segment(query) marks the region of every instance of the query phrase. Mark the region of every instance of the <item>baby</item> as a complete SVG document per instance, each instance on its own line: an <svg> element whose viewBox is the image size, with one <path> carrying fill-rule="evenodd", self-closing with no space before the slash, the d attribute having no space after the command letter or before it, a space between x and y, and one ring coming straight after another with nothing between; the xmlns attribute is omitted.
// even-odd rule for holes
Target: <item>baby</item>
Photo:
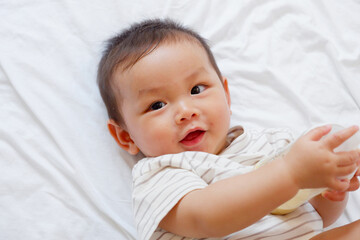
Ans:
<svg viewBox="0 0 360 240"><path fill-rule="evenodd" d="M137 163L133 170L133 193L135 218L140 239L186 239L191 238L272 239L354 239L360 235L360 220L323 233L322 228L328 226L336 220L343 211L346 204L348 191L353 191L359 188L358 171L350 181L340 178L354 172L359 164L360 152L354 151L334 153L334 149L357 132L359 128L354 125L335 134L329 134L331 126L317 127L298 139L285 154L284 150L293 139L290 133L283 129L271 129L260 132L244 129L240 126L230 129L231 103L227 78L222 75L205 40L193 31L170 20L149 20L134 25L109 41L100 63L98 71L98 84L109 115L108 128L118 145L132 155L142 152L146 157ZM330 188L290 213L282 216L273 216L270 212L293 197L299 190L306 188ZM274 160L255 170L253 166L258 162L267 158Z"/></svg>

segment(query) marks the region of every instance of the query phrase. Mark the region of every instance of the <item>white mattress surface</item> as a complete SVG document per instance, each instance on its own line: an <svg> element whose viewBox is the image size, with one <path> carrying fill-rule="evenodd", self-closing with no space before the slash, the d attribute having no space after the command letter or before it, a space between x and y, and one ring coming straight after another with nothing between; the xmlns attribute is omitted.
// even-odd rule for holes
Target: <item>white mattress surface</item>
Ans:
<svg viewBox="0 0 360 240"><path fill-rule="evenodd" d="M232 100L232 125L240 124L250 128L289 127L298 135L311 126L326 122L336 123L346 126L360 123L360 2L356 0L319 0L289 1L285 0L267 1L258 0L238 1L233 0L193 1L160 0L144 1L108 0L104 1L86 0L70 1L2 0L0 4L0 214L0 239L137 239L131 208L131 168L135 160L117 147L106 128L107 115L96 84L97 65L104 47L102 42L136 21L152 18L170 17L191 27L208 39L223 75L228 78ZM360 190L351 194L346 211L334 226L343 224L360 218Z"/></svg>

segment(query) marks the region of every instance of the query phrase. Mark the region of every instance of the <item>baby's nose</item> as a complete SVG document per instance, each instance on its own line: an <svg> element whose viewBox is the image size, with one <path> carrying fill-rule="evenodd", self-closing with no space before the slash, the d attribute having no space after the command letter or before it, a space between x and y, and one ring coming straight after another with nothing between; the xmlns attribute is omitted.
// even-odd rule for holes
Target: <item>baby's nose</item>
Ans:
<svg viewBox="0 0 360 240"><path fill-rule="evenodd" d="M180 124L197 116L198 116L199 112L195 106L190 102L192 101L189 101L185 102L180 102L179 104L178 111L176 115L176 123L179 124Z"/></svg>

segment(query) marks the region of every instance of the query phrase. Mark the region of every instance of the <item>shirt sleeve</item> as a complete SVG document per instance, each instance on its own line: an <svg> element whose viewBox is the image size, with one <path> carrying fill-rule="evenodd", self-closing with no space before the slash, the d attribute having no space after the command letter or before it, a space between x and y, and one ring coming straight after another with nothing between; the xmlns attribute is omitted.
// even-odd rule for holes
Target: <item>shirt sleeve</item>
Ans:
<svg viewBox="0 0 360 240"><path fill-rule="evenodd" d="M133 170L133 200L135 220L137 227L138 235L140 239L149 239L157 227L160 222L166 215L177 203L180 199L188 193L196 189L201 189L209 185L190 169L191 167L187 168L184 159L184 154L176 154L174 155L166 155L155 158L147 158L136 164Z"/></svg>

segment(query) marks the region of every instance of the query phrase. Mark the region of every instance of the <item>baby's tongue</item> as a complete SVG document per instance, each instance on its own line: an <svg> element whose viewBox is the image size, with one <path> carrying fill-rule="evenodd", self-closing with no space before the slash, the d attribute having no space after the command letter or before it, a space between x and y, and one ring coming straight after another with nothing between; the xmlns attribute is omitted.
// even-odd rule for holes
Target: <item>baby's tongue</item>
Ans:
<svg viewBox="0 0 360 240"><path fill-rule="evenodd" d="M192 132L187 135L183 140L184 141L190 141L194 139L200 135L202 131L198 130L193 132Z"/></svg>

